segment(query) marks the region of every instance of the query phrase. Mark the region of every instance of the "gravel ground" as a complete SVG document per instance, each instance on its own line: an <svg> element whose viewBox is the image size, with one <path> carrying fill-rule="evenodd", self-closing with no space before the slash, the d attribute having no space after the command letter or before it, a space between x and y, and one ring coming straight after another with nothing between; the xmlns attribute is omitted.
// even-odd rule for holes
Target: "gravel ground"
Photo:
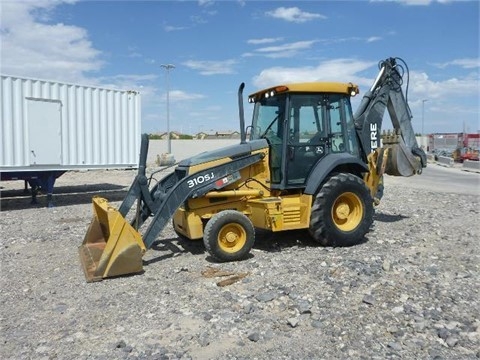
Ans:
<svg viewBox="0 0 480 360"><path fill-rule="evenodd" d="M28 196L22 196L21 182L3 183L0 219L1 238L0 355L2 359L392 359L474 359L480 357L479 238L479 193L464 194L411 187L408 182L386 177L384 201L376 208L374 227L363 244L347 248L323 248L312 242L304 232L297 231L280 234L259 233L251 257L241 262L219 264L210 259L201 242L181 241L169 225L145 256L145 273L87 284L80 266L77 248L81 244L91 218L91 196L101 194L118 206L135 175L134 171L69 172L56 181L56 208L31 207ZM242 279L227 286L220 282L235 276Z"/></svg>

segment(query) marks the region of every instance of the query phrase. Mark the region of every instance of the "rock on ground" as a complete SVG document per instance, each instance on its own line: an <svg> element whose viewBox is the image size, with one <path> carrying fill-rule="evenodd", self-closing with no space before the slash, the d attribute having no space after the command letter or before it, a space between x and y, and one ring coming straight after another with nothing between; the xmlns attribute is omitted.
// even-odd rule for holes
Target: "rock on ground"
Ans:
<svg viewBox="0 0 480 360"><path fill-rule="evenodd" d="M205 253L202 242L180 240L169 225L145 256L145 273L87 284L80 266L77 247L81 244L91 218L91 196L103 195L117 207L136 173L127 171L102 171L93 173L68 173L57 182L56 208L30 207L28 196L6 197L6 195L21 195L21 190L3 189L0 223L1 236L0 355L2 359L345 359L474 359L480 357L479 209L479 196L420 190L386 181L383 201L376 209L374 227L362 244L347 248L324 248L313 243L305 232L296 231L279 234L259 233L251 257L241 262L218 264ZM216 286L222 278L201 275L208 269L248 275L227 286Z"/></svg>

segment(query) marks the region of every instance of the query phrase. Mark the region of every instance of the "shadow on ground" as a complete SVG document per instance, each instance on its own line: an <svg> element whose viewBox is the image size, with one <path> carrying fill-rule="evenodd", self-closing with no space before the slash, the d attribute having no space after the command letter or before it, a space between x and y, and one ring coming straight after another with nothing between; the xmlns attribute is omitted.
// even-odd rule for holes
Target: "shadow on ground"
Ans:
<svg viewBox="0 0 480 360"><path fill-rule="evenodd" d="M98 196L105 197L109 202L122 201L125 196L128 189L124 186L106 183L99 184L78 185L66 186L61 186L55 187L53 196L54 206L58 207L83 204L92 203L92 196ZM45 194L37 194L37 204L32 204L30 191L25 192L23 189L16 189L14 190L2 190L0 202L0 211L22 210L36 208L47 208L47 198Z"/></svg>
<svg viewBox="0 0 480 360"><path fill-rule="evenodd" d="M401 221L404 219L406 219L409 217L399 214L387 214L383 213L379 212L381 213L375 213L374 217L374 221L384 222L385 223L389 223Z"/></svg>
<svg viewBox="0 0 480 360"><path fill-rule="evenodd" d="M208 263L217 264L222 263L217 260L208 254L202 240L191 240L181 237L173 237L156 240L153 244L151 248L148 252L147 259L143 260L144 265L153 264L172 257L187 253L189 254L203 256ZM281 252L288 249L297 247L300 248L313 248L322 246L311 238L306 230L293 230L275 233L264 230L257 229L255 242L253 249L270 253ZM359 243L351 246L360 246L368 242L368 238L364 237ZM249 253L245 259L249 259L255 256L254 253Z"/></svg>

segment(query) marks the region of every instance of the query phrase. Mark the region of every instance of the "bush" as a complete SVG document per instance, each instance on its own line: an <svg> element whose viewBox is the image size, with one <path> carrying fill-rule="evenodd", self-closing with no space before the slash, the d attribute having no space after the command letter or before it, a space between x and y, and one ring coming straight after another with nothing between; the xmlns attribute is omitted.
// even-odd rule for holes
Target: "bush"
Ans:
<svg viewBox="0 0 480 360"><path fill-rule="evenodd" d="M149 134L148 137L150 139L161 139L161 136L157 134Z"/></svg>
<svg viewBox="0 0 480 360"><path fill-rule="evenodd" d="M183 140L189 140L193 139L193 137L192 135L182 134L178 134L179 138L177 139ZM149 134L148 137L153 140L157 140L161 139L161 135L157 134ZM175 140L177 140L176 139L173 135L173 133L170 133L170 139Z"/></svg>

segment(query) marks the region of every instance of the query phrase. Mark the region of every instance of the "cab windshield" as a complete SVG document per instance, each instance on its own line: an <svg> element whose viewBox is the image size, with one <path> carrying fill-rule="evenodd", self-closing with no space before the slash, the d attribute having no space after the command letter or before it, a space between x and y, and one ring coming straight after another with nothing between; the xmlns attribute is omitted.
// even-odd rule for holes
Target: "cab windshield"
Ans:
<svg viewBox="0 0 480 360"><path fill-rule="evenodd" d="M252 122L252 128L250 136L251 140L275 136L281 138L282 129L281 129L285 116L286 95L278 95L273 97L265 99L255 103Z"/></svg>

